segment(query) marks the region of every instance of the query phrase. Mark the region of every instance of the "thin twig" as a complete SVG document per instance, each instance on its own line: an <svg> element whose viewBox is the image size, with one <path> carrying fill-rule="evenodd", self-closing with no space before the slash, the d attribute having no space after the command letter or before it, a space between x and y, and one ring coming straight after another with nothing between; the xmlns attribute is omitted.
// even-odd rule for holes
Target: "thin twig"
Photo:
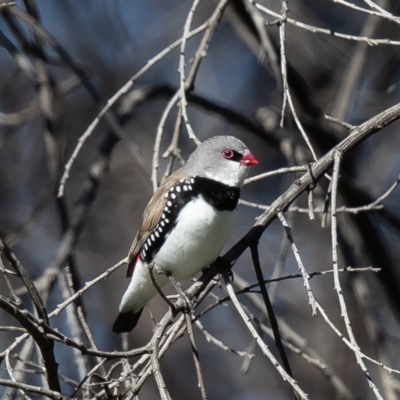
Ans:
<svg viewBox="0 0 400 400"><path fill-rule="evenodd" d="M186 326L191 345L192 352L195 365L196 372L198 381L198 386L199 386L202 397L203 400L207 400L207 394L204 380L200 362L199 358L199 354L196 343L192 325L191 316L189 312L184 312L185 316Z"/></svg>
<svg viewBox="0 0 400 400"><path fill-rule="evenodd" d="M330 116L329 115L325 115L325 119L331 122L336 124L337 125L344 127L346 129L350 130L354 128L354 126L338 119Z"/></svg>
<svg viewBox="0 0 400 400"><path fill-rule="evenodd" d="M355 400L353 395L340 378L326 362L325 363L319 354L309 346L307 340L301 337L297 332L292 329L284 319L280 318L279 320L279 325L282 331L283 339L283 344L289 349L303 358L308 362L313 365L331 382L332 386L336 389L339 396L349 400ZM247 292L246 295L257 308L260 311L264 313L264 304L256 294ZM250 286L242 277L235 273L235 278L233 282L236 287L241 290L237 294ZM273 334L272 329L266 326L259 320L260 329L273 339ZM285 243L289 243L286 239ZM252 315L248 312L250 316Z"/></svg>
<svg viewBox="0 0 400 400"><path fill-rule="evenodd" d="M283 174L291 173L304 172L308 170L308 166L293 166L295 167L282 168L257 175L250 178L247 178L244 183L246 185L265 178L269 178L269 177L278 175Z"/></svg>
<svg viewBox="0 0 400 400"><path fill-rule="evenodd" d="M332 0L336 3L342 4L343 5L347 7L358 11L364 13L369 14L372 16L377 16L386 19L390 20L390 21L395 23L400 24L400 18L394 16L385 10L373 3L372 1L368 0L364 0L365 2L371 6L371 7L376 9L378 11L374 11L360 7L352 3L348 2L344 0Z"/></svg>
<svg viewBox="0 0 400 400"><path fill-rule="evenodd" d="M340 282L338 268L338 260L337 249L338 245L337 238L337 218L336 211L337 191L340 166L342 155L340 151L336 151L334 154L334 163L332 179L331 208L331 226L332 248L332 258L334 274L333 273L334 281L334 288L337 293L340 305L341 315L344 320L347 332L349 336L352 346L358 350L360 349L354 335L349 317L347 311L347 307L344 298ZM368 370L360 355L356 352L355 354L357 361L367 380L369 386L374 393L377 399L383 400L379 390L372 380Z"/></svg>
<svg viewBox="0 0 400 400"><path fill-rule="evenodd" d="M166 325L159 324L156 328L152 338L151 345L152 349L151 356L152 371L156 380L161 400L171 400L171 398L163 378L160 367L159 360L159 344Z"/></svg>
<svg viewBox="0 0 400 400"><path fill-rule="evenodd" d="M22 390L26 392L31 392L39 395L48 397L54 400L73 400L68 397L59 393L56 391L50 390L40 387L25 384L21 382L14 382L10 380L2 379L0 379L0 386L13 387Z"/></svg>
<svg viewBox="0 0 400 400"><path fill-rule="evenodd" d="M283 83L283 88L284 96L282 109L281 126L283 129L284 115L284 109L286 105L286 100L288 103L291 111L295 122L305 142L313 157L314 161L316 161L317 157L313 147L297 115L292 99L288 83L287 74L286 56L285 49L285 23L287 19L286 14L288 10L287 7L286 1L282 1L282 15L278 18L283 18L279 28L280 42L281 66L281 71Z"/></svg>
<svg viewBox="0 0 400 400"><path fill-rule="evenodd" d="M233 288L230 282L230 277L226 274L224 274L224 279L227 290L230 297L235 307L243 321L246 327L257 342L258 345L263 353L271 362L283 379L289 383L297 394L304 400L308 399L308 396L298 385L286 372L279 363L270 351L267 346L264 342L261 337L251 323L249 318L243 309L243 308L237 298Z"/></svg>
<svg viewBox="0 0 400 400"><path fill-rule="evenodd" d="M147 266L149 273L151 281L156 290L162 299L164 300L171 310L175 310L175 306L174 305L163 292L159 285L158 284L154 276L154 270L155 268L157 273L160 273L154 265L155 264L151 263Z"/></svg>
<svg viewBox="0 0 400 400"><path fill-rule="evenodd" d="M286 233L288 241L289 241L300 272L302 275L304 283L307 293L309 301L309 305L311 306L312 312L312 316L318 316L316 302L310 285L309 283L310 277L307 272L305 268L301 259L299 251L295 243L291 232L291 228L289 227L285 218L282 212L278 212L278 217L282 224Z"/></svg>
<svg viewBox="0 0 400 400"><path fill-rule="evenodd" d="M154 193L158 187L158 183L157 172L159 164L159 156L162 137L163 136L165 123L170 113L173 108L177 103L179 98L179 92L176 92L169 102L164 110L157 128L156 138L154 142L153 151L152 169L151 178ZM181 111L180 109L177 115L180 115Z"/></svg>
<svg viewBox="0 0 400 400"><path fill-rule="evenodd" d="M127 257L108 269L103 273L98 276L92 280L86 283L83 288L78 291L73 295L62 303L58 304L55 310L54 310L49 314L49 318L55 315L59 315L60 312L66 307L73 302L85 292L92 287L98 282L109 277L109 276L123 265L127 263Z"/></svg>
<svg viewBox="0 0 400 400"><path fill-rule="evenodd" d="M273 332L275 343L281 357L284 368L288 375L293 378L293 374L291 369L290 364L283 346L278 324L268 293L266 287L264 283L264 278L259 258L258 249L258 244L255 244L250 247L253 264L254 267L264 303Z"/></svg>
<svg viewBox="0 0 400 400"><path fill-rule="evenodd" d="M254 354L249 354L248 352L236 350L226 345L220 340L215 337L209 332L205 329L203 325L198 318L197 320L196 318L195 324L198 329L203 333L205 337L208 342L212 343L223 350L227 352L230 352L237 355L241 357L250 358L254 357Z"/></svg>
<svg viewBox="0 0 400 400"><path fill-rule="evenodd" d="M318 33L343 39L353 41L364 42L372 46L381 44L392 45L400 46L400 41L396 41L389 39L377 39L352 35L343 34L329 29L325 29L310 25L287 17L287 22L295 26L312 32L313 33ZM281 17L280 14L275 12L260 4L256 3L256 7L261 11L269 15L279 19Z"/></svg>

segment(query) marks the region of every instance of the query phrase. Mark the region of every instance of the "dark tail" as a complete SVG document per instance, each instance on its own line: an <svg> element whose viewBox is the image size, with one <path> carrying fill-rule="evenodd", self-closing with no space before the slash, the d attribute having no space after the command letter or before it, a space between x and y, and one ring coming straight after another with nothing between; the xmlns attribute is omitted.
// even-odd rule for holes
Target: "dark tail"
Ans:
<svg viewBox="0 0 400 400"><path fill-rule="evenodd" d="M120 313L116 319L111 330L115 333L129 332L133 330L136 326L141 315L143 310L143 308L136 312L130 311L128 312Z"/></svg>

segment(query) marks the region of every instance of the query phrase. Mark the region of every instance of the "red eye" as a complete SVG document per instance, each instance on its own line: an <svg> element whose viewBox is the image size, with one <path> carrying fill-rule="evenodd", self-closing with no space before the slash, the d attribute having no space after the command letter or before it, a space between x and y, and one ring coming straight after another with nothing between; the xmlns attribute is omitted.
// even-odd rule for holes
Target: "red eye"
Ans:
<svg viewBox="0 0 400 400"><path fill-rule="evenodd" d="M229 149L225 149L222 153L223 157L227 159L232 159L234 157L234 153L233 151Z"/></svg>

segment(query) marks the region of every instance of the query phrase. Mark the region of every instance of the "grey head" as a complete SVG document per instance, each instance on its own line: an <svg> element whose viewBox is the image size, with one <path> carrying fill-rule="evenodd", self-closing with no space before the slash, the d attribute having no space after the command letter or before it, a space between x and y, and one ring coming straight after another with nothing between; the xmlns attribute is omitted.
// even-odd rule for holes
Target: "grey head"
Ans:
<svg viewBox="0 0 400 400"><path fill-rule="evenodd" d="M238 187L242 186L247 175L250 166L258 164L258 162L244 143L240 140L232 136L216 136L203 141L189 157L186 164L183 168L188 175L204 177L218 181L232 187Z"/></svg>

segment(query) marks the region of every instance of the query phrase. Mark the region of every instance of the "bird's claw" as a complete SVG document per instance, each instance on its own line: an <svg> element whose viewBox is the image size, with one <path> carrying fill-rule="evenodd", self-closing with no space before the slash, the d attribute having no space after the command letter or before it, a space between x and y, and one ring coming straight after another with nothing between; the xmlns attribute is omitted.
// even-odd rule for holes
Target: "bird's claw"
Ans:
<svg viewBox="0 0 400 400"><path fill-rule="evenodd" d="M183 290L181 294L180 294L183 300L184 305L183 306L184 312L191 312L189 313L193 316L195 313L194 305L192 301L189 298Z"/></svg>
<svg viewBox="0 0 400 400"><path fill-rule="evenodd" d="M172 284L183 301L183 307L182 307L185 312L190 312L193 316L195 312L194 309L193 304L187 295L182 288L178 281L174 278L172 274L167 271L164 272Z"/></svg>

